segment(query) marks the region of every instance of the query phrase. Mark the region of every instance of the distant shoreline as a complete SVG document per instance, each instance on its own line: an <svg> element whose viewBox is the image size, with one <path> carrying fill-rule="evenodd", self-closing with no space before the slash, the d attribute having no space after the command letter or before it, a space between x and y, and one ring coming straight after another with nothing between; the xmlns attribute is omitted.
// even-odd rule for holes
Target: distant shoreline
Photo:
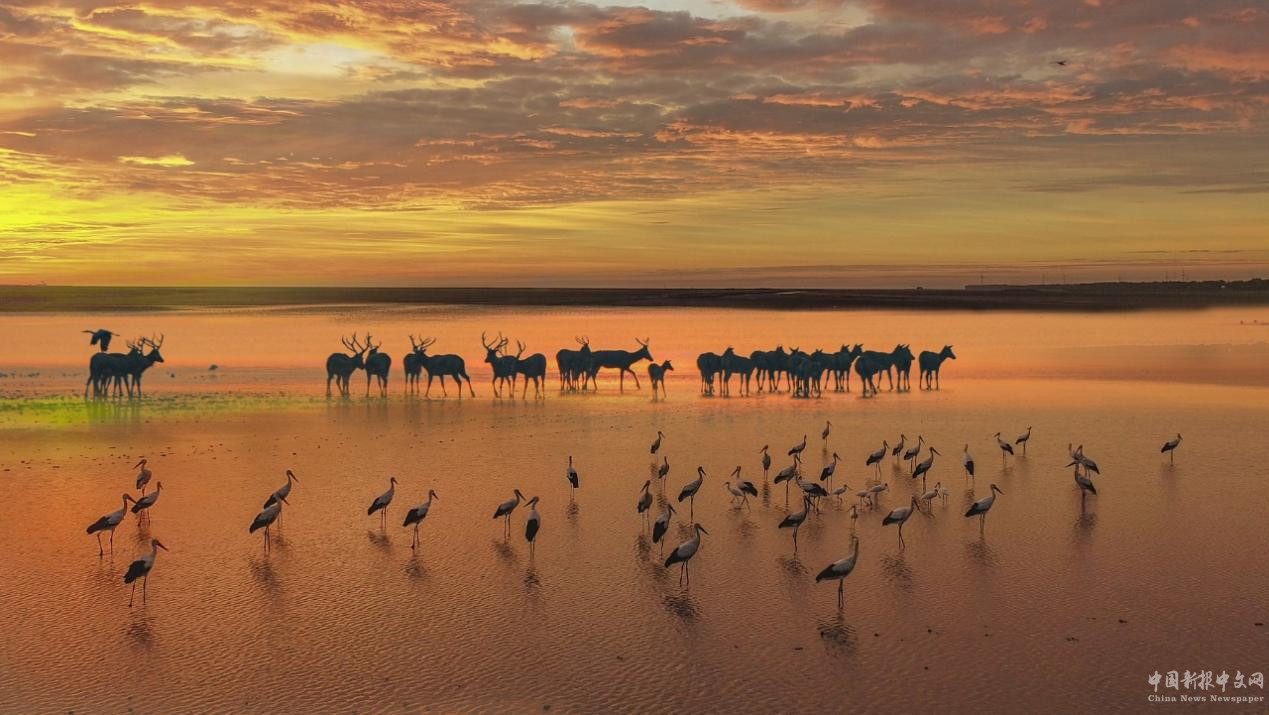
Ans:
<svg viewBox="0 0 1269 715"><path fill-rule="evenodd" d="M138 312L206 308L366 305L445 305L567 307L695 307L778 310L858 310L862 309L947 310L1131 311L1157 309L1197 309L1221 306L1269 306L1269 279L1227 281L968 286L960 289L798 289L494 288L344 287L206 287L0 286L0 313L35 312Z"/></svg>

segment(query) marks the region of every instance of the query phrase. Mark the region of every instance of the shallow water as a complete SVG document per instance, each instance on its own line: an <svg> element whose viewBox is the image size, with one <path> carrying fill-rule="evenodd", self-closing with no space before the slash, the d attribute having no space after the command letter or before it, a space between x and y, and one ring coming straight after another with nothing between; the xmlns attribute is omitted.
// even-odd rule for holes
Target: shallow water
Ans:
<svg viewBox="0 0 1269 715"><path fill-rule="evenodd" d="M671 314L643 332L677 361L744 323L762 336L851 334L850 340L898 341L879 326L906 319L914 344L952 341L965 346L939 392L796 400L780 395L728 400L699 398L687 369L662 402L606 384L600 395L494 402L479 379L477 400L324 400L292 350L271 367L285 388L272 395L251 380L195 388L155 380L146 405L88 407L67 398L46 361L37 376L6 385L9 406L48 399L42 411L10 410L0 423L0 495L9 509L0 523L0 611L10 615L0 637L0 711L198 711L641 710L667 712L861 707L874 710L1144 709L1155 670L1263 671L1269 651L1265 602L1269 394L1251 371L1235 386L1184 381L1023 377L988 379L978 361L1008 342L1023 375L1078 317L965 315L939 322L902 314L789 316L721 311L699 322ZM845 505L828 504L803 527L796 555L789 533L775 528L786 512L783 486L771 485L748 509L731 507L721 484L735 465L761 486L760 446L773 445L773 473L790 461L783 451L809 433L806 470L816 475L832 450L844 458L835 478L859 489L876 478L864 456L901 432L940 448L930 479L950 486L951 498L906 523L904 550L881 516L920 489L905 465L886 459L881 476L892 488L852 525ZM664 492L673 496L701 464L708 471L694 514L711 532L692 564L690 587L664 566L633 508L652 464L647 446L660 428L671 469ZM165 487L147 528L130 518L117 531L114 555L99 559L83 527L116 506L143 454ZM246 528L287 467L300 476L269 555ZM517 511L509 541L489 515L514 487L542 498L543 530L531 555L523 539L524 511ZM1092 316L1094 345L1183 345L1132 316ZM129 608L122 574L150 534L162 539L152 599ZM1179 314L1196 323L1188 343L1256 347L1231 315ZM861 558L839 610L834 585L813 582L816 571L848 553L852 530L861 541ZM1101 468L1097 495L1082 501L1066 465L1068 442L1082 443ZM183 321L217 317L128 316L163 324L178 375L193 367ZM400 519L431 487L439 493L416 553ZM364 511L390 474L402 480L385 529ZM1002 460L992 434L1014 435L1035 427L1027 456ZM994 481L1003 491L983 528L963 510ZM252 313L225 323L227 335L266 334ZM538 341L570 332L568 316L548 313ZM625 334L648 314L611 315L604 333ZM1174 466L1157 452L1163 440L1179 431L1186 435ZM1006 337L988 328L1002 317L1013 330L1031 320L1032 339ZM571 503L563 469L572 453L583 485ZM959 454L967 441L978 460L977 478L965 478ZM826 418L835 425L828 451L817 438ZM305 313L309 331L337 318ZM54 316L64 329L80 326L83 316ZM666 553L687 532L674 529ZM459 310L463 327L481 322Z"/></svg>

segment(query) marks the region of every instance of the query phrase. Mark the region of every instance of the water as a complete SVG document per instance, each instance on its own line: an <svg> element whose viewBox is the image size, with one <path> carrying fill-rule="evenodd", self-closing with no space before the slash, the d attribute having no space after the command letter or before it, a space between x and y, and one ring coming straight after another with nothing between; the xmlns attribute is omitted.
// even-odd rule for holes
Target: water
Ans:
<svg viewBox="0 0 1269 715"><path fill-rule="evenodd" d="M1115 316L844 314L771 314L730 311L351 311L346 312L0 317L6 335L32 332L32 339L0 351L0 370L40 375L0 380L6 408L0 420L1 565L7 573L0 594L0 711L216 711L635 710L658 712L811 709L1142 709L1150 692L1147 675L1170 670L1263 671L1269 651L1264 612L1268 399L1263 369L1244 357L1263 349L1262 336L1225 311ZM417 322L476 362L479 330L524 325L532 347L551 353L589 326L595 344L641 333L682 368L663 402L605 381L601 395L494 401L482 374L476 399L404 400L396 374L390 400L325 400L319 366L341 326L356 323L382 333L391 346ZM961 358L947 366L941 392L794 400L785 395L723 400L697 397L691 357L701 349L722 350L729 334L741 345L912 342L915 350L953 341ZM881 517L922 487L889 458L881 473L892 488L854 524L862 555L839 610L834 583L814 583L814 573L849 552L848 504L828 504L802 528L798 551L777 524L786 513L783 486L772 485L747 509L732 509L721 484L736 465L763 489L759 447L773 445L773 474L788 463L787 448L809 433L806 471L816 475L834 450L844 458L835 478L860 489L875 478L864 456L902 432L941 449L929 479L949 485L951 498L906 523L904 550ZM139 407L86 406L74 397L74 366L88 356L75 331L98 323L119 329L163 330L171 378L146 377L151 399ZM696 519L710 529L684 588L643 529L634 505L654 463L647 448L659 428L672 469L664 492L672 497L701 464L709 472L695 505ZM145 529L130 516L116 533L115 555L99 559L84 526L115 507L144 455L165 489ZM287 467L300 476L269 555L246 528ZM542 498L543 529L530 556L518 510L507 542L491 512L515 487ZM147 600L130 608L122 574L152 534L164 540ZM1082 500L1066 465L1068 442L1082 443L1101 468L1099 495ZM1107 380L1087 379L1109 352L1147 349L1144 375L1122 368ZM400 520L431 488L439 493L415 553ZM401 480L385 531L364 511L391 474ZM1034 426L1028 456L1002 461L992 434L1018 435ZM1003 490L983 529L963 512L994 481ZM1231 359L1222 375L1191 356L1204 347ZM1174 466L1157 449L1178 430L1186 436ZM573 503L563 473L571 453L583 481ZM959 454L968 441L978 462L977 478L964 477ZM225 363L224 375L199 381L207 362ZM826 418L835 426L827 451L817 438ZM685 522L671 531L667 552L687 535ZM1065 369L1045 376L1046 364L1065 355Z"/></svg>

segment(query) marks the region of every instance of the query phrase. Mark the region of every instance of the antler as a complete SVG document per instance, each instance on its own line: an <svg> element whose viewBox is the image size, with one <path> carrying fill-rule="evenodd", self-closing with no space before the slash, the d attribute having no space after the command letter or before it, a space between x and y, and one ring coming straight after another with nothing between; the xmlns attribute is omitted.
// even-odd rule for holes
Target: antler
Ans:
<svg viewBox="0 0 1269 715"><path fill-rule="evenodd" d="M642 346L647 347L650 341L650 337L645 339L641 340L636 337L635 339L637 343L641 344Z"/></svg>
<svg viewBox="0 0 1269 715"><path fill-rule="evenodd" d="M521 341L517 340L517 344L518 348L517 359L525 352L526 348L525 344Z"/></svg>
<svg viewBox="0 0 1269 715"><path fill-rule="evenodd" d="M350 349L354 352L363 352L367 349L361 345L358 340L355 332L351 342Z"/></svg>
<svg viewBox="0 0 1269 715"><path fill-rule="evenodd" d="M490 345L487 341L487 337L485 331L482 331L481 340L482 346L489 350L496 349Z"/></svg>
<svg viewBox="0 0 1269 715"><path fill-rule="evenodd" d="M498 339L499 337L500 341L497 345L497 350L501 350L509 343L509 338L505 337L499 332Z"/></svg>
<svg viewBox="0 0 1269 715"><path fill-rule="evenodd" d="M436 342L436 338L432 337L428 337L422 339L419 346L421 349L425 349L431 346Z"/></svg>

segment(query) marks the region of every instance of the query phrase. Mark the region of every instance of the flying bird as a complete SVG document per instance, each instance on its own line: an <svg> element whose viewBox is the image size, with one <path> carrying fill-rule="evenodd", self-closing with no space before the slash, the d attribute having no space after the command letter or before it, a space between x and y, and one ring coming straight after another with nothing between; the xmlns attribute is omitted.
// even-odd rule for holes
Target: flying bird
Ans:
<svg viewBox="0 0 1269 715"><path fill-rule="evenodd" d="M81 332L91 334L90 345L99 345L100 352L104 353L108 352L110 343L113 337L119 336L106 328L94 330L84 330Z"/></svg>

